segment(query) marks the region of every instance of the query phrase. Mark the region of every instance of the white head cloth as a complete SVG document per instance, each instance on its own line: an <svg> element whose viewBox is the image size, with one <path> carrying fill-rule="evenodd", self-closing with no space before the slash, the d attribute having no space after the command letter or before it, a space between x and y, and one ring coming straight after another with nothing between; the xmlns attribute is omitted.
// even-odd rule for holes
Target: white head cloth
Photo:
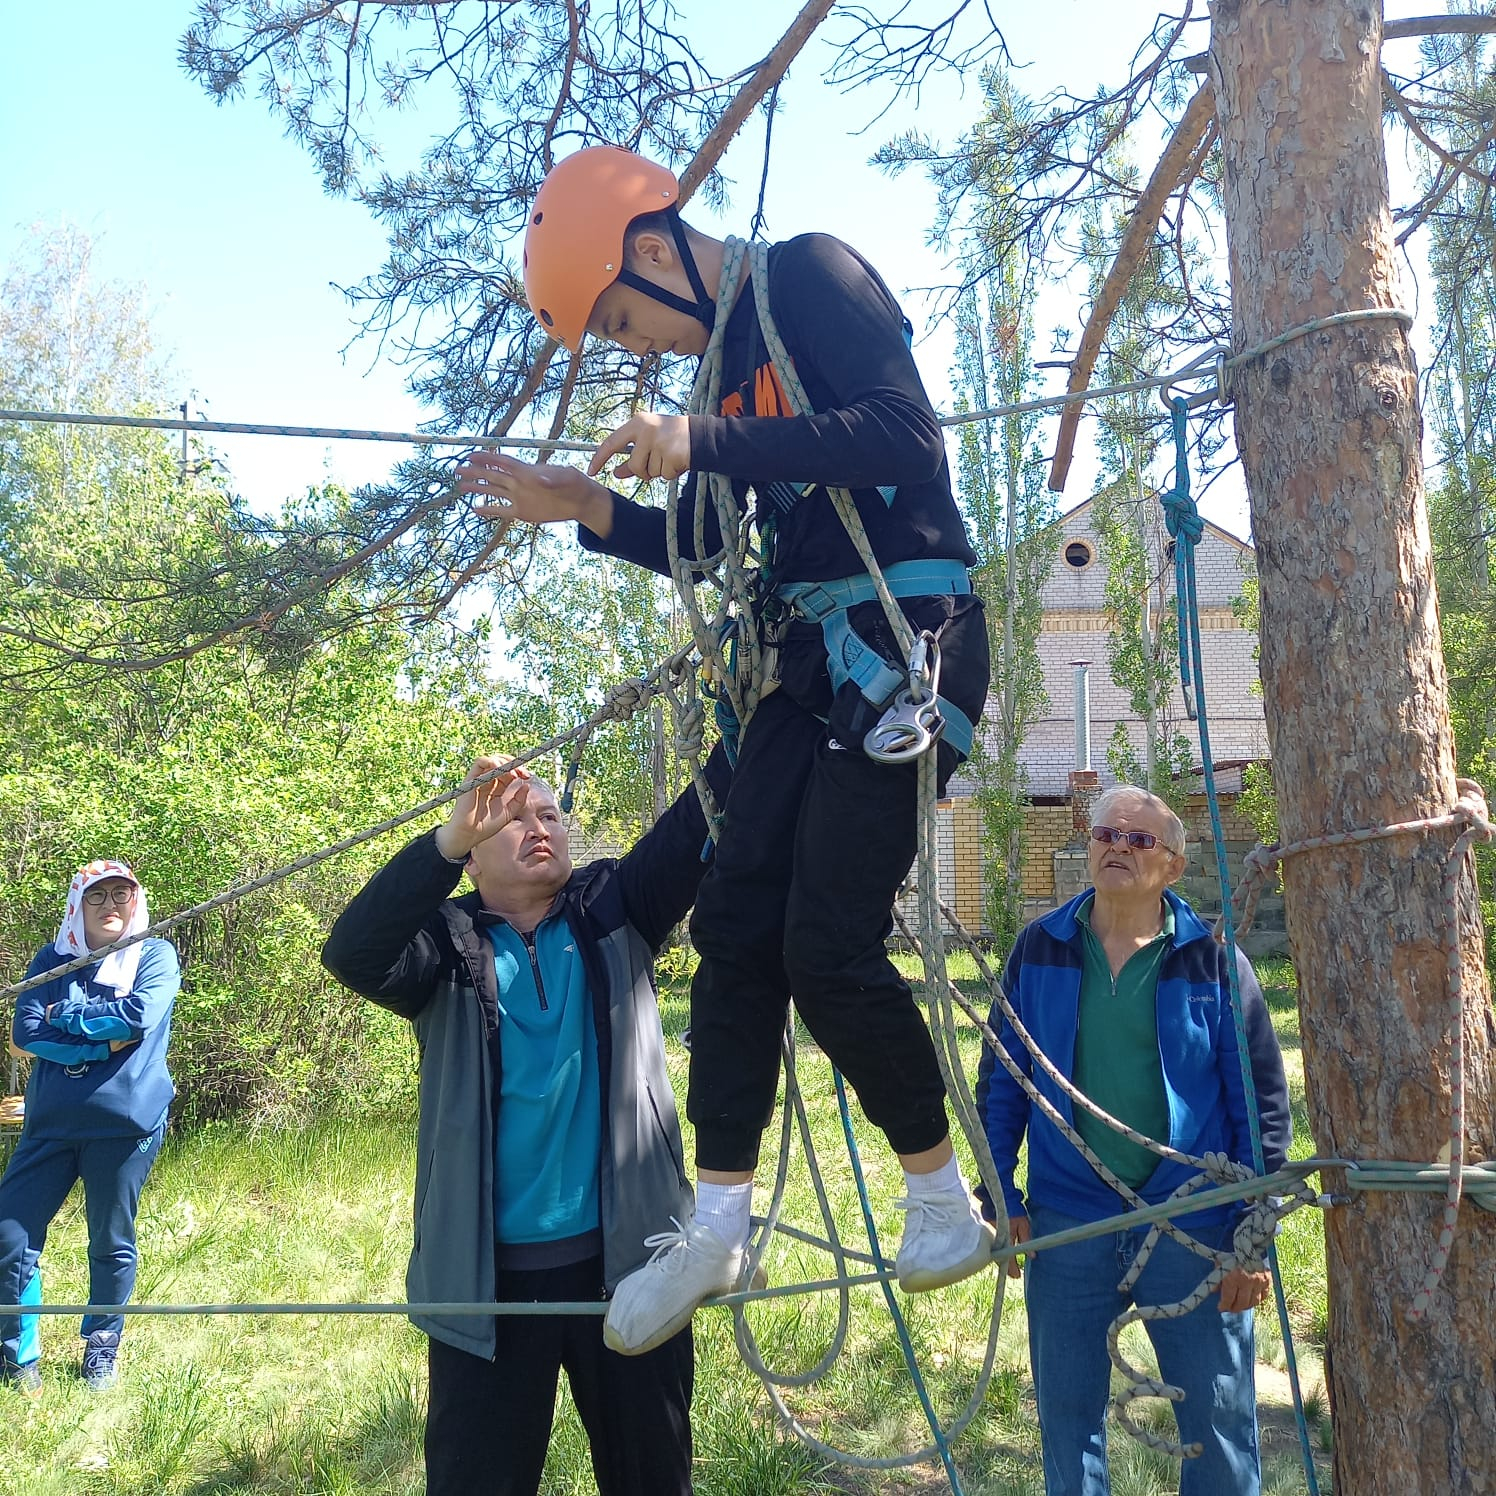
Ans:
<svg viewBox="0 0 1496 1496"><path fill-rule="evenodd" d="M149 925L146 894L132 870L125 863L99 858L78 869L71 883L65 915L55 943L56 949L71 958L88 954L89 946L85 935L83 894L95 884L108 879L122 879L136 886L132 916L120 938L137 933ZM99 966L96 980L124 996L132 990L143 949L143 943L108 954Z"/></svg>

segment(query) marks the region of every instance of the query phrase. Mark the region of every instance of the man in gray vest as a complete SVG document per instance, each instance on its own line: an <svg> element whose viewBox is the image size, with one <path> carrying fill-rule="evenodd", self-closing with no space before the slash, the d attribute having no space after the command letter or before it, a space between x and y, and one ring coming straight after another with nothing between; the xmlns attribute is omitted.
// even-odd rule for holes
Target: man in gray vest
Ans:
<svg viewBox="0 0 1496 1496"><path fill-rule="evenodd" d="M414 1237L406 1285L411 1302L567 1302L599 1300L646 1259L648 1235L662 1218L689 1219L692 1208L674 1096L667 1076L653 974L653 956L690 907L703 874L707 830L694 789L688 790L626 856L572 867L566 827L554 794L543 782L519 768L468 789L443 825L415 839L374 876L335 923L323 951L323 963L344 985L412 1021L421 1055ZM540 1486L561 1367L588 1434L599 1496L690 1496L693 1349L689 1326L646 1356L627 1359L604 1347L601 1316L417 1316L411 1318L429 1337L429 1407L425 1446L429 1496L535 1496ZM706 766L716 794L725 795L729 774L720 748ZM480 756L469 771L470 783L502 764ZM465 870L475 888L452 897Z"/></svg>

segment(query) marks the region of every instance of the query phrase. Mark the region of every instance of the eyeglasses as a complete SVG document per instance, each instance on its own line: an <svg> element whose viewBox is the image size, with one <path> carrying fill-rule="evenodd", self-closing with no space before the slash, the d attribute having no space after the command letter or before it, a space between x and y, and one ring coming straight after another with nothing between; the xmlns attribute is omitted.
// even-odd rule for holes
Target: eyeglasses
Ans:
<svg viewBox="0 0 1496 1496"><path fill-rule="evenodd" d="M127 886L108 890L97 888L90 889L83 894L83 902L94 907L101 907L108 901L120 908L128 906L134 899L136 892L135 886Z"/></svg>
<svg viewBox="0 0 1496 1496"><path fill-rule="evenodd" d="M1093 840L1106 845L1124 842L1133 850L1150 850L1159 843L1160 838L1151 833L1134 831L1123 831L1109 826L1099 825L1091 828L1090 834ZM1165 843L1165 850L1174 851Z"/></svg>

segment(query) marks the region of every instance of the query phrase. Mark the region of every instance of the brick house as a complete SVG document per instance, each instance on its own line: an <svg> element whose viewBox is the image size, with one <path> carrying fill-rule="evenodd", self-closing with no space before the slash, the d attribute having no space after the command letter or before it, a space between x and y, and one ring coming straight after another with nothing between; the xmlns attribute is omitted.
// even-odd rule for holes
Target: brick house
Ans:
<svg viewBox="0 0 1496 1496"><path fill-rule="evenodd" d="M1083 887L1087 790L1074 805L1071 790L1078 749L1077 697L1090 703L1080 720L1087 725L1094 792L1114 782L1106 751L1120 722L1139 761L1144 757L1145 731L1125 692L1111 680L1104 598L1106 563L1088 499L1053 525L1055 556L1042 596L1043 622L1038 645L1048 705L1025 739L1019 758L1029 777L1023 881L1027 913L1038 914ZM1269 756L1256 659L1256 634L1242 625L1233 606L1255 564L1252 547L1209 521L1195 552L1207 708L1232 881L1256 838L1250 823L1235 810L1244 765ZM970 781L956 776L940 812L941 892L970 930L982 928L983 878L980 819ZM1197 781L1183 814L1189 838L1183 892L1205 914L1220 909L1213 846L1203 787ZM1152 562L1151 615L1156 619L1175 610L1172 543L1157 507L1150 509L1145 536ZM1198 735L1176 677L1161 727L1162 737L1183 736L1194 768L1201 766ZM1259 910L1257 949L1281 945L1281 903L1267 898Z"/></svg>

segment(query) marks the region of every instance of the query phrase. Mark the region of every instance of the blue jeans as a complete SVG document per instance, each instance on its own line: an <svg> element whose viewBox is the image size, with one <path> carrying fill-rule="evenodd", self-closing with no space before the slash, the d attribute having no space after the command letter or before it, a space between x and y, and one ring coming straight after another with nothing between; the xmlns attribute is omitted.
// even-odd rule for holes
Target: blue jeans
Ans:
<svg viewBox="0 0 1496 1496"><path fill-rule="evenodd" d="M1026 1297L1031 1358L1037 1396L1047 1496L1109 1496L1106 1421L1111 1369L1106 1342L1108 1325L1132 1303L1140 1307L1173 1303L1187 1297L1211 1268L1208 1261L1165 1237L1158 1242L1129 1297L1117 1289L1148 1233L1143 1226L1036 1253L1026 1268ZM1259 1496L1260 1472L1255 1398L1253 1317L1251 1311L1222 1314L1214 1291L1185 1317L1144 1322L1164 1381L1182 1388L1186 1399L1173 1407L1182 1443L1200 1442L1204 1452L1182 1463L1179 1496ZM1032 1232L1038 1238L1085 1223L1045 1207L1031 1209ZM1230 1228L1191 1232L1203 1244L1219 1249L1230 1245Z"/></svg>
<svg viewBox="0 0 1496 1496"><path fill-rule="evenodd" d="M32 1346L23 1351L23 1317L4 1313L4 1306L18 1306L32 1284L50 1225L77 1179L83 1180L89 1241L90 1303L125 1304L133 1291L137 1264L135 1218L142 1187L161 1146L165 1122L147 1136L74 1140L22 1136L0 1183L0 1354L9 1365L17 1365ZM123 1331L123 1315L85 1315L80 1332L85 1337L98 1330Z"/></svg>

